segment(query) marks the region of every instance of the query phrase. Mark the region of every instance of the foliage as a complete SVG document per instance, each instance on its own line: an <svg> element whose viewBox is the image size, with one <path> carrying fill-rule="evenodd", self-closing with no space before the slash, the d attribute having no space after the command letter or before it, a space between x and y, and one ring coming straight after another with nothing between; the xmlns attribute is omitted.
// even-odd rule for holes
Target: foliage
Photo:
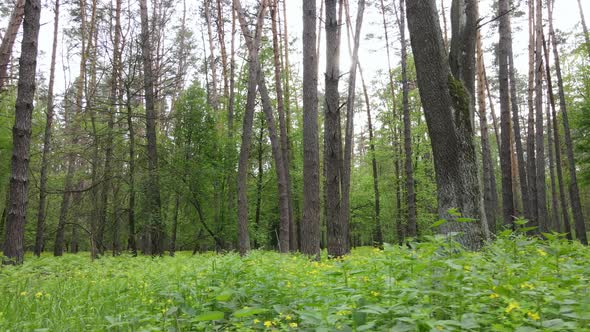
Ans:
<svg viewBox="0 0 590 332"><path fill-rule="evenodd" d="M0 272L0 329L68 331L187 330L289 330L306 329L322 331L334 330L457 331L514 331L555 330L588 331L590 304L588 289L590 251L577 243L570 243L553 234L546 234L548 241L528 238L508 230L500 235L497 241L477 253L463 252L446 237L430 237L428 242L412 243L414 249L387 245L384 250L358 247L351 255L339 260L312 262L300 255L282 255L274 252L254 251L244 258L232 253L223 255L205 254L196 256L180 253L175 257L158 258L121 256L88 262L87 254L69 255L59 259L44 256L38 259L29 256L22 267L4 267Z"/></svg>

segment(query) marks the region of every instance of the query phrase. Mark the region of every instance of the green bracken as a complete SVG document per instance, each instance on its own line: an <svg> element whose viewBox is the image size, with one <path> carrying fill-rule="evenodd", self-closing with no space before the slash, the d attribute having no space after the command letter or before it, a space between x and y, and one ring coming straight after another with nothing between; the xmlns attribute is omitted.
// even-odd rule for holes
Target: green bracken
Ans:
<svg viewBox="0 0 590 332"><path fill-rule="evenodd" d="M445 237L431 237L428 242L414 244L415 249L386 245L384 249L359 248L343 259L313 262L298 254L284 255L273 252L255 251L243 258L236 254L217 255L210 253L193 256L183 252L174 257L105 257L90 263L87 253L60 257L28 257L22 267L2 267L0 274L0 331L260 331L265 330L364 331L590 331L590 266L590 251L577 243L569 243L549 234L550 241L543 241L506 231L480 252L462 252Z"/></svg>

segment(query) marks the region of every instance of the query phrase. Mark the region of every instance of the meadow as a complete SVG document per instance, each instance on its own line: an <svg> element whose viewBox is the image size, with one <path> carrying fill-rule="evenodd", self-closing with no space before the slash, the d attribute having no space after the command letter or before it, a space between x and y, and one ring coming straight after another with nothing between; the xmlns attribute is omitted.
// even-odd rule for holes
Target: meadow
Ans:
<svg viewBox="0 0 590 332"><path fill-rule="evenodd" d="M105 257L91 262L87 252L58 258L43 256L39 258L27 257L24 265L3 267L0 271L0 331L296 331L529 331L590 331L590 250L582 245L561 240L556 236L544 241L506 233L479 252L465 252L444 237L432 237L429 241L401 247L386 245L383 250L366 247L355 249L349 257L314 262L298 254L286 255L268 251L253 251L245 257L232 253L223 254L207 253L195 255L183 251L174 257Z"/></svg>

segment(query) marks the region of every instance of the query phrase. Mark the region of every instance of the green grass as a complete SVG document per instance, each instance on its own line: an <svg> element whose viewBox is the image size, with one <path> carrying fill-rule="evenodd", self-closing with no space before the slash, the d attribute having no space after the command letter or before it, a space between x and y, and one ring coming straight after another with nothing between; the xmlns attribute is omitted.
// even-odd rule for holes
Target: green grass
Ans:
<svg viewBox="0 0 590 332"><path fill-rule="evenodd" d="M360 248L344 259L311 262L301 255L282 255L274 252L254 251L244 258L236 254L217 255L180 253L175 257L107 257L91 262L87 254L69 255L60 258L27 256L22 267L3 267L0 271L0 331L181 331L253 330L372 331L590 331L590 252L588 248L556 239L547 242L511 235L502 237L479 253L462 252L441 237L432 238L430 242L417 244L415 250L388 245L383 251L371 248Z"/></svg>

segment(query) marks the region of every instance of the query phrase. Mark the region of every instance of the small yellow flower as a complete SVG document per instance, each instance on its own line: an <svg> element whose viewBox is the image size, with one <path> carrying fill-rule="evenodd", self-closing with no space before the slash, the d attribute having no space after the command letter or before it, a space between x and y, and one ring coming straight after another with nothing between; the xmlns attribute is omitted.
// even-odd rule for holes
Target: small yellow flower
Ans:
<svg viewBox="0 0 590 332"><path fill-rule="evenodd" d="M528 282L525 282L520 285L520 289L521 288L525 289L524 288L532 290L533 288L534 290L534 285Z"/></svg>
<svg viewBox="0 0 590 332"><path fill-rule="evenodd" d="M268 328L269 327L273 326L272 325L272 322L270 321L265 321L263 325Z"/></svg>
<svg viewBox="0 0 590 332"><path fill-rule="evenodd" d="M519 307L518 303L514 302L510 302L508 306L506 307L505 312L508 313L512 312L514 309L518 309Z"/></svg>
<svg viewBox="0 0 590 332"><path fill-rule="evenodd" d="M540 319L540 315L536 312L529 312L531 311L527 312L527 317L533 320L538 320Z"/></svg>
<svg viewBox="0 0 590 332"><path fill-rule="evenodd" d="M36 298L39 298L43 297L43 293L41 292L37 292L35 295Z"/></svg>
<svg viewBox="0 0 590 332"><path fill-rule="evenodd" d="M379 292L371 291L371 295L375 297L377 297L381 294Z"/></svg>
<svg viewBox="0 0 590 332"><path fill-rule="evenodd" d="M25 291L24 291L20 293L20 296L26 296L28 293Z"/></svg>
<svg viewBox="0 0 590 332"><path fill-rule="evenodd" d="M547 256L547 254L544 250L540 249L537 249L538 254L541 256Z"/></svg>
<svg viewBox="0 0 590 332"><path fill-rule="evenodd" d="M472 268L471 266L467 265L465 266L463 266L464 273L465 272L471 272Z"/></svg>
<svg viewBox="0 0 590 332"><path fill-rule="evenodd" d="M253 323L256 324L260 323L260 320L259 319L255 319L254 318Z"/></svg>
<svg viewBox="0 0 590 332"><path fill-rule="evenodd" d="M500 297L499 296L499 294L495 293L492 293L488 296L493 299Z"/></svg>
<svg viewBox="0 0 590 332"><path fill-rule="evenodd" d="M285 316L285 320L289 321L293 319L292 318L290 315L286 315L288 316Z"/></svg>
<svg viewBox="0 0 590 332"><path fill-rule="evenodd" d="M289 326L292 328L297 328L298 326L298 324L294 322L290 322L292 323L289 323Z"/></svg>

